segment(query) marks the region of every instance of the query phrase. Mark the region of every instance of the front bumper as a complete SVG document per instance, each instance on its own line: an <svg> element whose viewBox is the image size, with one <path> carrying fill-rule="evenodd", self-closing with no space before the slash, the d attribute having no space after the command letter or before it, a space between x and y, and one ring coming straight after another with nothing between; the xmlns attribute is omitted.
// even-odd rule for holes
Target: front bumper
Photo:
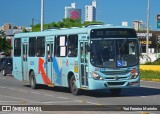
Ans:
<svg viewBox="0 0 160 114"><path fill-rule="evenodd" d="M96 80L92 78L90 78L88 79L89 87L90 90L103 89L118 88L124 88L139 87L140 85L140 76L139 76L135 79L121 80Z"/></svg>

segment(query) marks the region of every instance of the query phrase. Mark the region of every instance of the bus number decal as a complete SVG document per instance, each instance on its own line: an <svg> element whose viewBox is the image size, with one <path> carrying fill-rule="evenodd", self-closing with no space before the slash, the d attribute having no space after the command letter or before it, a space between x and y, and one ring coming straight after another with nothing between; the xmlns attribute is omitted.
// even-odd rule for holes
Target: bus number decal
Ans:
<svg viewBox="0 0 160 114"><path fill-rule="evenodd" d="M120 67L127 66L127 61L125 61L119 60L117 63L118 66Z"/></svg>
<svg viewBox="0 0 160 114"><path fill-rule="evenodd" d="M34 61L30 61L30 65L34 65Z"/></svg>

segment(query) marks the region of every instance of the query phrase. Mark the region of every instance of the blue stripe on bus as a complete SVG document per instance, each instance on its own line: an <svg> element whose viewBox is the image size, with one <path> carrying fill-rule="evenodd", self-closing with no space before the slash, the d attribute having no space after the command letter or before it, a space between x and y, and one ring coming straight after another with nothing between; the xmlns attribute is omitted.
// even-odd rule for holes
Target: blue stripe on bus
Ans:
<svg viewBox="0 0 160 114"><path fill-rule="evenodd" d="M62 69L63 68L59 69L58 64L55 57L52 58L53 62L53 68L56 74L56 81L55 82L60 85L61 85L61 79Z"/></svg>

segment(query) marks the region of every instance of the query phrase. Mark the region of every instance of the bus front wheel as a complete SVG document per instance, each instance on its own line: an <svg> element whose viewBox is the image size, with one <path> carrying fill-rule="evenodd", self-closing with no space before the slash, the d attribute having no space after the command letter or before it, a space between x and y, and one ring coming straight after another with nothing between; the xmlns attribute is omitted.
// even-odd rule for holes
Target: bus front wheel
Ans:
<svg viewBox="0 0 160 114"><path fill-rule="evenodd" d="M32 71L31 70L30 77L30 84L32 89L36 89L37 87L35 76L34 72Z"/></svg>
<svg viewBox="0 0 160 114"><path fill-rule="evenodd" d="M116 89L110 89L111 94L115 96L121 95L120 94L122 89L118 88Z"/></svg>
<svg viewBox="0 0 160 114"><path fill-rule="evenodd" d="M70 89L72 94L74 95L78 95L80 92L81 91L77 88L76 84L76 80L74 76L74 74L70 79Z"/></svg>

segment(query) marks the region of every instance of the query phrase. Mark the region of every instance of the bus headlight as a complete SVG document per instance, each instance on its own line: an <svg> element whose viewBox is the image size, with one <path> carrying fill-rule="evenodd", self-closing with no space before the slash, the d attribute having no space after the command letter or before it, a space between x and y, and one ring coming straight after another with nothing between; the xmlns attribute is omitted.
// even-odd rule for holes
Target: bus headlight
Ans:
<svg viewBox="0 0 160 114"><path fill-rule="evenodd" d="M135 68L130 72L131 74L130 80L131 79L136 79L139 75L140 71L135 69Z"/></svg>
<svg viewBox="0 0 160 114"><path fill-rule="evenodd" d="M93 71L94 72L90 72L91 76L96 80L103 80L103 79L100 75Z"/></svg>

